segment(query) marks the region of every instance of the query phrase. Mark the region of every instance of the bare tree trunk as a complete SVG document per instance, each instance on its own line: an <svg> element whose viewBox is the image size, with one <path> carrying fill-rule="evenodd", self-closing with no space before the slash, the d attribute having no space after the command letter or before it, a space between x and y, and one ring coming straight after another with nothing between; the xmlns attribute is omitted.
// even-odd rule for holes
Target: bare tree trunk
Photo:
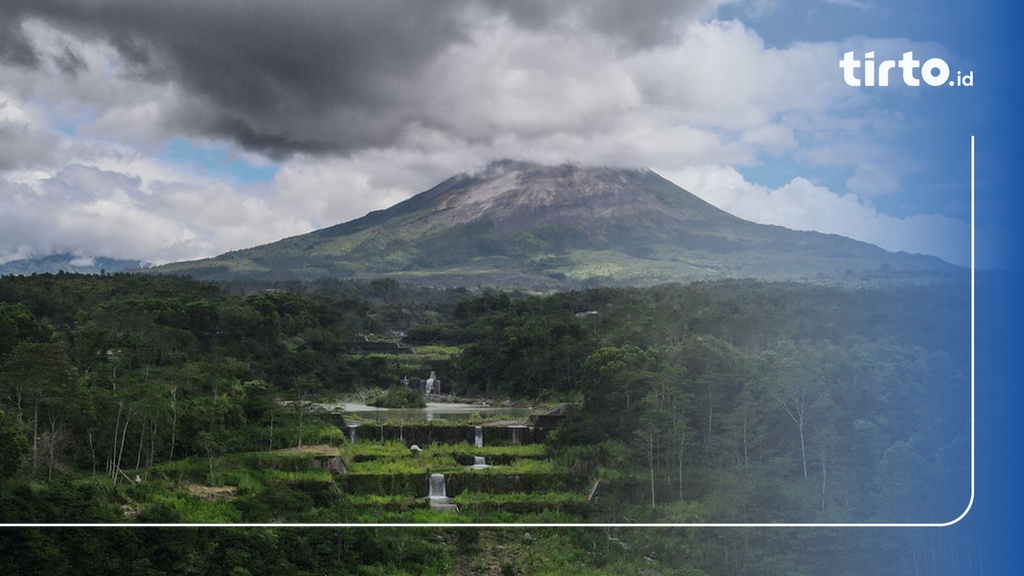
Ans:
<svg viewBox="0 0 1024 576"><path fill-rule="evenodd" d="M709 384L708 391L708 424L707 435L705 443L709 442L712 434L713 420L713 406L712 401L711 388Z"/></svg>
<svg viewBox="0 0 1024 576"><path fill-rule="evenodd" d="M678 493L680 501L683 497L683 467L685 443L685 432L680 434L678 456L677 464L678 468Z"/></svg>
<svg viewBox="0 0 1024 576"><path fill-rule="evenodd" d="M120 419L123 408L123 401L118 401L118 410L115 421L114 431L112 437L113 443L110 455L108 459L107 473L110 475L112 480L116 481L116 465L118 449L118 432L120 428Z"/></svg>
<svg viewBox="0 0 1024 576"><path fill-rule="evenodd" d="M39 439L38 418L39 404L38 393L34 402L33 413L32 453L33 473L34 477L38 471L38 443Z"/></svg>
<svg viewBox="0 0 1024 576"><path fill-rule="evenodd" d="M743 428L743 445L744 465L744 469L749 469L748 444L748 431L747 426L748 422L746 413L744 413Z"/></svg>
<svg viewBox="0 0 1024 576"><path fill-rule="evenodd" d="M48 444L48 461L47 480L51 481L56 459L57 430L57 418L51 413L49 418L50 422L50 436Z"/></svg>
<svg viewBox="0 0 1024 576"><path fill-rule="evenodd" d="M822 474L821 491L821 510L824 511L826 506L827 475L826 460L825 456L826 452L823 447L820 454L821 470Z"/></svg>
<svg viewBox="0 0 1024 576"><path fill-rule="evenodd" d="M806 397L806 393L802 390L800 393L792 392L788 398L783 398L778 400L786 412L797 425L799 433L800 443L801 457L804 479L808 478L807 460L805 440L805 431L806 415L810 407Z"/></svg>
<svg viewBox="0 0 1024 576"><path fill-rule="evenodd" d="M804 420L802 414L798 423L800 439L801 456L803 467L803 474L805 479L808 478L807 460L805 443L804 426Z"/></svg>
<svg viewBox="0 0 1024 576"><path fill-rule="evenodd" d="M295 404L298 409L298 433L297 448L302 448L302 440L304 429L304 417L306 408L305 401L305 390L300 388L298 402ZM383 426L381 426L382 441L383 443Z"/></svg>
<svg viewBox="0 0 1024 576"><path fill-rule="evenodd" d="M685 422L678 412L676 405L676 397L673 395L671 409L673 417L673 432L676 433L678 441L677 459L678 499L683 499L683 468L686 434Z"/></svg>
<svg viewBox="0 0 1024 576"><path fill-rule="evenodd" d="M115 482L117 477L116 474L121 472L121 463L126 440L126 435L128 427L130 423L130 418L126 416L126 418L123 429L121 433L120 447L119 447L117 456L114 463L115 471Z"/></svg>
<svg viewBox="0 0 1024 576"><path fill-rule="evenodd" d="M92 475L95 476L96 472L96 456L93 437L93 433L91 429L87 430L89 445L92 462Z"/></svg>
<svg viewBox="0 0 1024 576"><path fill-rule="evenodd" d="M273 451L274 435L274 413L275 412L271 411L270 432L269 451Z"/></svg>
<svg viewBox="0 0 1024 576"><path fill-rule="evenodd" d="M158 421L154 419L152 424L153 424L151 432L150 443L150 448L148 457L147 462L147 468L151 468L153 466L155 459L155 440L157 435L158 427Z"/></svg>
<svg viewBox="0 0 1024 576"><path fill-rule="evenodd" d="M174 449L176 441L176 428L177 412L176 408L177 392L177 387L175 386L170 388L172 414L170 450L169 451L168 461L173 461Z"/></svg>
<svg viewBox="0 0 1024 576"><path fill-rule="evenodd" d="M146 429L145 422L144 420L140 425L141 429L139 443L138 441L137 458L135 468L137 471L141 467L143 448L145 444L144 441L144 437Z"/></svg>
<svg viewBox="0 0 1024 576"><path fill-rule="evenodd" d="M655 448L653 432L648 432L648 456L650 475L651 503L652 510L656 507L655 494L655 483L654 458Z"/></svg>

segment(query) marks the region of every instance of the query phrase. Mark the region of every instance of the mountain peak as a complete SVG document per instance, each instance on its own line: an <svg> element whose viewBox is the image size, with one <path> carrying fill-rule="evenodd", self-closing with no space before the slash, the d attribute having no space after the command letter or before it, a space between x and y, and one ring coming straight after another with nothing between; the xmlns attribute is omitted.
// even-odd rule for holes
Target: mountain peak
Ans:
<svg viewBox="0 0 1024 576"><path fill-rule="evenodd" d="M618 217L635 220L643 215L654 216L656 220L720 220L732 217L665 180L649 169L583 166L570 162L557 165L547 165L517 160L497 160L475 173L463 173L409 201L420 210L427 201L430 208L426 216L433 224L449 226L462 225L486 220L494 223L498 232L505 236L526 228L553 225L576 227Z"/></svg>
<svg viewBox="0 0 1024 576"><path fill-rule="evenodd" d="M838 236L794 231L745 221L720 210L648 169L580 166L570 162L548 165L516 160L497 160L474 172L461 173L390 208L370 213L359 219L256 248L234 252L210 260L166 266L163 270L209 279L374 278L384 276L428 284L544 288L605 284L638 284L732 277L755 277L773 279L842 277L850 271L889 269L943 269L939 260L888 253L878 247Z"/></svg>
<svg viewBox="0 0 1024 576"><path fill-rule="evenodd" d="M474 173L463 174L464 178L493 182L496 187L505 186L509 189L519 188L523 189L585 193L606 188L616 183L623 185L640 176L654 174L650 169L606 166L586 166L570 161L555 165L509 159L503 159L490 162L482 169Z"/></svg>
<svg viewBox="0 0 1024 576"><path fill-rule="evenodd" d="M620 176L631 173L652 172L646 168L618 166L595 166L583 165L571 160L558 164L547 164L530 161L505 158L491 161L483 168L474 173L470 174L482 177L500 177L511 173L525 180L547 180L558 185L571 186L575 184L580 176L588 176L592 178L607 178L616 175Z"/></svg>

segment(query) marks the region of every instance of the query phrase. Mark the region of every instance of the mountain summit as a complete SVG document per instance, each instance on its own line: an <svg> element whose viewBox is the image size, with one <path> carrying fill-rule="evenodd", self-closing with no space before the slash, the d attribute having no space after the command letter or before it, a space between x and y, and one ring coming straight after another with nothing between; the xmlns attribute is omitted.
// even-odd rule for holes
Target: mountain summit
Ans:
<svg viewBox="0 0 1024 576"><path fill-rule="evenodd" d="M635 285L729 277L752 277L772 279L826 279L853 272L887 269L936 271L954 268L935 258L891 253L869 244L834 235L797 231L747 222L718 209L647 169L583 167L570 163L554 166L508 160L493 162L479 172L459 174L399 204L352 221L263 246L224 254L213 259L163 266L158 271L186 274L205 279L286 279L390 277L406 281L439 285L487 285L508 287L557 288L603 284Z"/></svg>
<svg viewBox="0 0 1024 576"><path fill-rule="evenodd" d="M476 174L461 174L393 209L397 212L410 208L416 211L426 207L429 212L423 215L430 226L438 224L449 227L491 221L502 238L508 238L523 230L554 226L559 228L580 230L585 226L597 224L599 228L605 228L619 218L641 221L708 223L722 224L736 219L677 187L649 170L591 167L583 168L571 163L555 166L546 166L523 162L507 160L492 163ZM585 236L595 239L597 230L591 229Z"/></svg>

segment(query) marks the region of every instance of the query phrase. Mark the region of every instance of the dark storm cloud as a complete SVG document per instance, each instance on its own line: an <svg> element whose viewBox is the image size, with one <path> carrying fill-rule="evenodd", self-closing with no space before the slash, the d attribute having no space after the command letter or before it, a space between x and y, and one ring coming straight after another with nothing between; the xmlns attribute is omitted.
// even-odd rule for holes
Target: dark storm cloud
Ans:
<svg viewBox="0 0 1024 576"><path fill-rule="evenodd" d="M518 24L528 28L544 29L560 18L572 18L587 28L608 36L611 40L627 49L647 48L672 39L676 32L676 27L680 20L717 3L704 0L594 0L576 2L543 0L484 0L493 9L506 13Z"/></svg>
<svg viewBox="0 0 1024 576"><path fill-rule="evenodd" d="M5 18L0 23L0 63L7 63L22 66L32 67L38 65L39 59L32 46L25 36L20 24L17 20Z"/></svg>
<svg viewBox="0 0 1024 576"><path fill-rule="evenodd" d="M554 26L606 36L609 44L621 50L648 47L671 36L677 20L713 0L601 0L594 2L523 0L451 0L432 2L404 0L309 0L295 3L276 0L160 1L100 0L0 0L0 12L7 14L0 36L0 57L27 66L38 65L38 57L22 31L21 23L36 18L85 40L101 40L116 48L125 66L121 72L153 82L169 82L180 88L184 98L162 118L166 130L231 139L246 148L281 157L293 152L344 152L393 144L410 124L432 125L419 103L419 94L430 86L422 72L452 44L467 41L479 17L503 16L522 28L539 31ZM69 51L60 68L75 71L75 56Z"/></svg>
<svg viewBox="0 0 1024 576"><path fill-rule="evenodd" d="M55 57L55 64L64 74L75 75L80 71L86 69L87 65L80 55L75 52L69 47L65 47L62 53Z"/></svg>
<svg viewBox="0 0 1024 576"><path fill-rule="evenodd" d="M179 85L188 97L168 120L185 131L233 139L246 146L271 154L380 145L395 137L402 120L384 112L397 104L393 89L411 89L403 80L460 34L453 13L434 10L431 3L388 0L345 3L329 0L296 3L279 1L227 0L204 2L115 0L106 2L39 2L23 8L22 17L38 17L79 36L105 40L116 48L131 72L152 80L169 80ZM373 117L377 122L357 122L358 117Z"/></svg>

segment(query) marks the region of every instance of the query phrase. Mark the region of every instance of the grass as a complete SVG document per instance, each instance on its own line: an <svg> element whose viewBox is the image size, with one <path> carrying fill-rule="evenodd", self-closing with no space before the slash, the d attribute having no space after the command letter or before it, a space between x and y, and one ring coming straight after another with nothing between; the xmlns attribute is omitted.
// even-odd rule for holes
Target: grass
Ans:
<svg viewBox="0 0 1024 576"><path fill-rule="evenodd" d="M377 506L386 507L409 507L424 506L424 498L399 494L395 495L367 494L369 495L348 495L347 499L350 504L356 506L366 506L373 507Z"/></svg>
<svg viewBox="0 0 1024 576"><path fill-rule="evenodd" d="M401 442L390 442L385 444L361 443L346 446L341 450L349 464L349 474L415 474L464 472L469 461L475 456L501 460L508 463L501 465L495 465L474 471L485 474L553 473L564 470L546 459L547 454L543 445L537 444L518 446L498 446L477 448L465 443L451 445L437 444L429 445L420 452L414 454Z"/></svg>
<svg viewBox="0 0 1024 576"><path fill-rule="evenodd" d="M423 345L414 347L414 356L429 358L450 358L456 356L461 353L461 348L457 346L431 345Z"/></svg>
<svg viewBox="0 0 1024 576"><path fill-rule="evenodd" d="M508 456L523 458L541 458L549 456L547 449L543 444L537 443L532 444L520 445L497 446L468 447L461 452L477 456L491 457Z"/></svg>
<svg viewBox="0 0 1024 576"><path fill-rule="evenodd" d="M460 455L483 456L514 456L522 458L535 458L547 456L547 448L540 443L520 445L489 446L477 447L465 442L453 444L433 444L425 446L420 455L424 456L441 455L456 456ZM405 443L398 441L390 441L385 443L373 442L358 442L354 444L346 444L338 449L350 462L357 456L390 457L395 458L411 456L409 448Z"/></svg>
<svg viewBox="0 0 1024 576"><path fill-rule="evenodd" d="M487 504L494 505L517 504L529 504L544 507L555 507L563 505L574 505L586 503L586 495L570 492L535 492L531 493L515 492L500 494L489 494L466 490L452 499L455 503L461 505L472 505Z"/></svg>
<svg viewBox="0 0 1024 576"><path fill-rule="evenodd" d="M507 516L517 520L549 510L563 518L578 515L585 505L585 495L566 469L552 461L544 444L476 446L466 442L428 444L420 453L411 452L405 443L397 441L381 443L367 441L335 447L327 443L267 451L230 453L211 458L196 456L161 464L140 473L147 479L143 483L112 486L128 520L149 522L228 523L257 521L294 522L318 518L334 521L417 522L478 522ZM449 488L466 509L463 513L430 510L424 497L428 484L425 478L434 472L449 475ZM347 473L342 477L323 467L327 459L341 457ZM488 459L489 467L473 470L469 465L477 455Z"/></svg>
<svg viewBox="0 0 1024 576"><path fill-rule="evenodd" d="M408 447L403 442L393 441L383 443L371 442L358 442L354 444L347 444L340 448L342 454L350 461L357 455L398 458L408 456L410 451Z"/></svg>
<svg viewBox="0 0 1024 576"><path fill-rule="evenodd" d="M478 470L477 472L488 474L550 474L564 472L565 469L547 460L529 459L518 459L507 465L492 466Z"/></svg>
<svg viewBox="0 0 1024 576"><path fill-rule="evenodd" d="M262 478L265 482L284 483L296 483L312 481L319 482L332 482L333 478L331 472L325 469L302 471L283 471L270 469L261 471L254 474L254 478Z"/></svg>
<svg viewBox="0 0 1024 576"><path fill-rule="evenodd" d="M463 469L451 456L422 454L418 456L410 456L394 459L377 459L353 464L349 470L349 474L384 474L388 475L409 474L426 474L436 472L451 472Z"/></svg>
<svg viewBox="0 0 1024 576"><path fill-rule="evenodd" d="M403 442L374 443L347 444L340 450L349 465L349 474L416 474L466 472L466 464L475 456L501 460L510 463L500 466L493 466L475 471L480 473L495 474L549 473L563 470L546 460L547 450L542 444L507 446L476 447L464 442L456 444L431 444L415 455Z"/></svg>

